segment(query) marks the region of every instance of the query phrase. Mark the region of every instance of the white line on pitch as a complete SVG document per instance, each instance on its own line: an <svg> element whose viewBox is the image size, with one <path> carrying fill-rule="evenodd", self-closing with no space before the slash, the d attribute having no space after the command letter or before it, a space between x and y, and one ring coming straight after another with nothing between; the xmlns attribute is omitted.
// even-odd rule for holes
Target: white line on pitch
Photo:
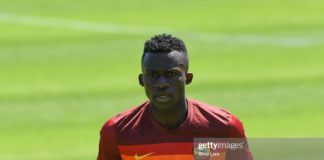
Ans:
<svg viewBox="0 0 324 160"><path fill-rule="evenodd" d="M306 46L320 44L324 43L324 36L316 36L294 37L275 37L260 35L242 35L220 34L208 32L188 31L184 31L173 29L153 27L139 26L133 25L113 24L90 22L77 20L57 18L50 18L35 16L18 15L14 14L0 12L0 22L7 23L11 23L36 26L56 27L76 30L80 30L94 32L117 34L140 35L150 35L160 33L171 33L178 34L184 37L192 40L212 42L237 43L242 43L255 44L266 45L287 46L291 47Z"/></svg>

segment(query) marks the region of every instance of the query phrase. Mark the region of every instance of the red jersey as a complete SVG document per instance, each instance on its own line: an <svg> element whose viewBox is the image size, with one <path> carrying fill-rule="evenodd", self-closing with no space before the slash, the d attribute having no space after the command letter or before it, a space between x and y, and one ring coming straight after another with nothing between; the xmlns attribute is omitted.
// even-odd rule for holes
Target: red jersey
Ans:
<svg viewBox="0 0 324 160"><path fill-rule="evenodd" d="M101 130L100 135L101 133L99 148L98 160L150 160L193 160L194 158L193 152L194 142L194 138L246 138L242 124L235 116L223 109L205 104L191 99L187 99L188 109L188 113L186 119L177 129L169 130L160 125L153 117L148 101L128 111L122 113L108 120ZM242 160L252 160L252 156L247 148L240 156Z"/></svg>

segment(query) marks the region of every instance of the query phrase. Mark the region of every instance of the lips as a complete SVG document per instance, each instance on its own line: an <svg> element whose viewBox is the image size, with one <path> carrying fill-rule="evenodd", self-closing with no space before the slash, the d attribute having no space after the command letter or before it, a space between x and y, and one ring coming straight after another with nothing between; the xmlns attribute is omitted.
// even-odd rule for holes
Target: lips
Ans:
<svg viewBox="0 0 324 160"><path fill-rule="evenodd" d="M161 103L165 102L168 102L170 100L170 96L166 95L160 95L155 97L158 102L163 102Z"/></svg>

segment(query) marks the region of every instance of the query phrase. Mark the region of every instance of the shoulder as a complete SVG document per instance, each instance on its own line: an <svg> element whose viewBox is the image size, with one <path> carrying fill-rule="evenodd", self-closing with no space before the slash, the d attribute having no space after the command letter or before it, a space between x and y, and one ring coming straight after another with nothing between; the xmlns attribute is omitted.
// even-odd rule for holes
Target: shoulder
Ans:
<svg viewBox="0 0 324 160"><path fill-rule="evenodd" d="M198 101L193 99L189 99L190 104L191 103L193 111L192 110L193 116L193 122L194 122L208 126L208 129L212 129L218 130L220 129L226 132L226 136L229 137L245 137L244 130L242 123L238 118L227 110L223 108Z"/></svg>
<svg viewBox="0 0 324 160"><path fill-rule="evenodd" d="M141 118L145 111L147 107L148 102L147 101L143 103L128 110L120 113L113 117L108 120L103 126L101 132L114 131L112 130L120 129L124 128L128 126L132 126L131 124L137 121L137 119Z"/></svg>

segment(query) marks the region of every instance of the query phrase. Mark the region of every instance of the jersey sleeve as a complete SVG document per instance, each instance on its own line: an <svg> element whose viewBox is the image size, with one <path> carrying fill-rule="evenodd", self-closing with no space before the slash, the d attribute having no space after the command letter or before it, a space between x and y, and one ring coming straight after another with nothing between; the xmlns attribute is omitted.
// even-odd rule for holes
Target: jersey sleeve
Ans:
<svg viewBox="0 0 324 160"><path fill-rule="evenodd" d="M230 132L229 134L231 138L246 138L246 137L243 125L241 122L236 116L232 115L231 114L230 125Z"/></svg>
<svg viewBox="0 0 324 160"><path fill-rule="evenodd" d="M115 125L113 119L110 119L102 128L100 132L99 151L98 155L97 160L121 160L121 159L117 143L116 138Z"/></svg>
<svg viewBox="0 0 324 160"><path fill-rule="evenodd" d="M232 116L230 122L230 124L229 137L234 139L234 142L241 143L243 143L243 147L244 148L233 151L230 151L226 159L227 160L253 160L253 157L251 152L249 149L247 140L244 129L243 125L239 119L233 115Z"/></svg>

